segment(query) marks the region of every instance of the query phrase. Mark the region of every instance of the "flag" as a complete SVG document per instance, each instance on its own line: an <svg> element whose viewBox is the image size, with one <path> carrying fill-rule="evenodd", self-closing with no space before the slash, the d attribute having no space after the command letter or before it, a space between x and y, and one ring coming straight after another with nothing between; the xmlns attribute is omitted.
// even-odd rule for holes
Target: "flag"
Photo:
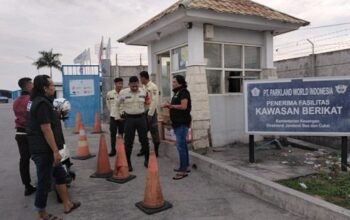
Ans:
<svg viewBox="0 0 350 220"><path fill-rule="evenodd" d="M106 49L106 59L110 59L111 53L111 39L109 38Z"/></svg>
<svg viewBox="0 0 350 220"><path fill-rule="evenodd" d="M87 59L88 55L88 51L86 49L73 60L74 64L84 64Z"/></svg>
<svg viewBox="0 0 350 220"><path fill-rule="evenodd" d="M91 64L91 59L90 48L88 48L87 52L86 61L89 61L89 64Z"/></svg>
<svg viewBox="0 0 350 220"><path fill-rule="evenodd" d="M98 59L100 65L101 61L103 53L103 35L101 41L101 42L99 50Z"/></svg>

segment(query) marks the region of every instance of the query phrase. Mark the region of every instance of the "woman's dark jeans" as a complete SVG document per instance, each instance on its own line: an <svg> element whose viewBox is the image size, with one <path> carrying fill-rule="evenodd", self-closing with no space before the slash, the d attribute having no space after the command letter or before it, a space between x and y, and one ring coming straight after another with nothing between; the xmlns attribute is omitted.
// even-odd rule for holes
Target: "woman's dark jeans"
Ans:
<svg viewBox="0 0 350 220"><path fill-rule="evenodd" d="M40 154L32 154L32 159L36 165L37 171L37 175L38 183L36 192L35 203L35 208L39 211L45 211L48 195L49 190L50 192L51 182L52 175L55 180L55 184L66 184L66 180L67 174L61 163L57 167L53 167L53 161L54 161L52 153L42 153Z"/></svg>
<svg viewBox="0 0 350 220"><path fill-rule="evenodd" d="M189 156L187 143L186 138L188 133L189 127L185 125L181 125L176 127L175 126L174 130L176 137L176 146L179 153L180 165L179 171L186 172L187 168L189 165Z"/></svg>

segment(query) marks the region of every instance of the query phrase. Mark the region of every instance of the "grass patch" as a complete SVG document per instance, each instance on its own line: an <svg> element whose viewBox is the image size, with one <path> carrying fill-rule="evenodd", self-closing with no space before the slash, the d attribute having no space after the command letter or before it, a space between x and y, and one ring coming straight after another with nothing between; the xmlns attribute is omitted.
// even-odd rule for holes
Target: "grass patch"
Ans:
<svg viewBox="0 0 350 220"><path fill-rule="evenodd" d="M350 173L337 172L335 173L322 173L293 179L278 181L278 183L288 187L302 192L311 195L315 196L320 197L329 202L345 208L350 209ZM306 189L302 187L300 183L304 183L307 187Z"/></svg>

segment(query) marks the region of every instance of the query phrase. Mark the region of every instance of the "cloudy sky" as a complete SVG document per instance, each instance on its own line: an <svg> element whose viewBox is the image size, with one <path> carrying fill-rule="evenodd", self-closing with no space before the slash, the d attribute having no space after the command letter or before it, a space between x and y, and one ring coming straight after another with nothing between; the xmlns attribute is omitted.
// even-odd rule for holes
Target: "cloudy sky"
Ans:
<svg viewBox="0 0 350 220"><path fill-rule="evenodd" d="M0 89L6 89L13 90L17 89L17 79L24 76L34 77L37 73L48 74L48 69L44 68L38 71L32 64L34 59L38 58L38 51L51 49L62 54L61 60L63 64L72 64L73 59L86 48L90 48L93 61L96 61L95 46L99 44L103 35L105 43L110 36L112 41L112 54L117 53L121 64L138 63L140 53L146 61L146 49L138 47L128 47L115 41L123 36L176 1L175 0L39 0L0 0ZM290 56L300 56L311 52L310 46L305 40L309 38L315 42L319 49L336 48L343 48L350 44L349 31L350 23L350 1L345 0L255 0L260 3L294 16L311 22L312 25L301 30L275 38L275 58L280 59ZM53 80L60 81L60 73L56 72Z"/></svg>

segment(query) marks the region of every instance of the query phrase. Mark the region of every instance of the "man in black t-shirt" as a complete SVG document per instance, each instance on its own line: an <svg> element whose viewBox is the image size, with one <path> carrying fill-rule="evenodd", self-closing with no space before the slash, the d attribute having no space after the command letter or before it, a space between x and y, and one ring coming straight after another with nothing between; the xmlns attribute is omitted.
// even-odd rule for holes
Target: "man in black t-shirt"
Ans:
<svg viewBox="0 0 350 220"><path fill-rule="evenodd" d="M28 106L29 111L27 128L28 136L28 140L33 161L34 161L37 169L38 183L35 201L35 206L38 213L38 219L48 219L50 215L46 212L46 208L48 193L51 186L51 175L54 177L57 191L63 203L65 213L68 213L80 206L80 202L72 202L69 197L66 184L66 172L60 163L61 157L59 150L63 148L63 142L64 142L60 136L61 128L59 125L60 121L56 113L53 108L52 102L52 98L55 92L55 88L53 82L49 76L45 75L37 75L34 80L34 85L31 98L31 102Z"/></svg>

